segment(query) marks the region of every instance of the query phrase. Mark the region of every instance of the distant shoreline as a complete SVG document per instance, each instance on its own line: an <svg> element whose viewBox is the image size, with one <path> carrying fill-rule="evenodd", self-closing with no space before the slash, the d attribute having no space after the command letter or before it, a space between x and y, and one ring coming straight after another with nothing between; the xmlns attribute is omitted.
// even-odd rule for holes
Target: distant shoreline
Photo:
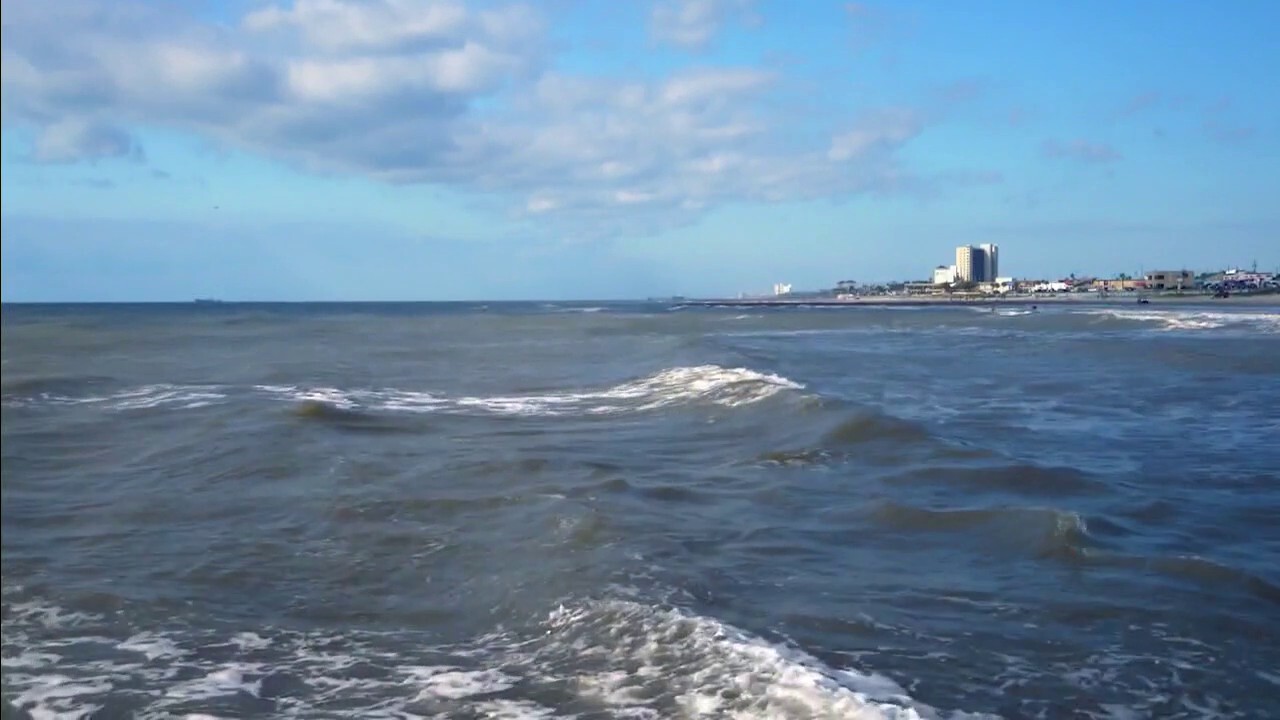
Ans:
<svg viewBox="0 0 1280 720"><path fill-rule="evenodd" d="M928 306L1047 306L1070 305L1141 306L1135 295L1100 297L1095 294L1072 293L1035 296L956 298L950 297L935 297L869 296L853 299L816 298L810 299L753 298L689 300L677 303L676 307L789 307ZM1226 298L1215 298L1209 295L1144 295L1151 306L1190 305L1280 307L1280 293L1236 295Z"/></svg>

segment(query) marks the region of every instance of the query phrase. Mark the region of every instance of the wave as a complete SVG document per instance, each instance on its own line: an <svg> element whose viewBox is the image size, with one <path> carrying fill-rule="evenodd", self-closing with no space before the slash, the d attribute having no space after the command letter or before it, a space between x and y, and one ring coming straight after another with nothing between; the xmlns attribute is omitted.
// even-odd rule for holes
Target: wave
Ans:
<svg viewBox="0 0 1280 720"><path fill-rule="evenodd" d="M1280 605L1280 585L1249 571L1196 555L1149 556L1090 550L1070 559L1074 562L1085 565L1126 568L1130 570L1157 573L1173 580L1187 582L1218 594L1226 588L1235 588L1276 605Z"/></svg>
<svg viewBox="0 0 1280 720"><path fill-rule="evenodd" d="M865 413L846 419L825 435L823 441L826 446L849 446L883 440L909 442L916 442L930 439L931 435L923 424L881 413Z"/></svg>
<svg viewBox="0 0 1280 720"><path fill-rule="evenodd" d="M249 707L279 717L317 717L337 714L379 718L429 716L552 718L583 717L644 718L673 717L927 719L993 717L940 711L917 700L891 678L857 668L832 666L791 644L772 642L722 621L684 610L618 598L568 601L519 631L501 630L454 644L433 644L409 630L395 633L299 631L272 627L211 629L150 630L129 635L107 617L68 613L40 601L7 603L4 626L6 696L18 710L35 717L105 715L183 716L210 707Z"/></svg>
<svg viewBox="0 0 1280 720"><path fill-rule="evenodd" d="M84 405L99 406L113 410L137 410L150 409L164 406L191 409L203 407L223 401L228 397L223 387L205 385L183 385L162 383L142 386L101 395L73 395L45 392L24 396L5 396L3 403L7 407L24 407L50 405L55 406L65 406Z"/></svg>
<svg viewBox="0 0 1280 720"><path fill-rule="evenodd" d="M4 406L13 407L85 405L120 411L163 407L193 409L222 403L242 394L266 394L296 403L295 414L301 418L346 425L369 424L378 412L415 413L443 412L527 416L602 415L656 410L676 406L701 403L733 408L763 401L783 391L804 389L804 385L774 374L713 365L672 368L600 390L483 396L456 396L401 389L349 389L295 385L255 385L250 388L210 385L151 384L107 394L74 396L65 394L5 395Z"/></svg>
<svg viewBox="0 0 1280 720"><path fill-rule="evenodd" d="M75 392L112 383L114 379L106 376L88 375L61 375L57 376L43 376L11 378L7 377L3 379L3 395L5 399L47 395L68 395Z"/></svg>
<svg viewBox="0 0 1280 720"><path fill-rule="evenodd" d="M866 453L881 454L885 451L891 452L895 463L901 459L901 453L927 451L930 455L951 456L960 453L966 455L971 454L945 442L931 433L925 424L877 411L863 410L843 417L821 436L813 447L767 451L755 456L758 462L774 463L788 465L806 465L844 461L856 454L867 460Z"/></svg>
<svg viewBox="0 0 1280 720"><path fill-rule="evenodd" d="M1118 320L1142 323L1156 323L1166 331L1185 330L1239 329L1268 334L1280 334L1280 313L1195 311L1187 310L1128 310L1107 308L1103 309L1083 309L1073 312L1080 315L1111 317Z"/></svg>
<svg viewBox="0 0 1280 720"><path fill-rule="evenodd" d="M963 533L985 542L994 543L998 549L1018 553L1030 550L1038 557L1076 557L1096 543L1090 534L1085 519L1077 513L1048 508L1012 507L943 509L924 508L886 501L872 511L872 519L893 531Z"/></svg>
<svg viewBox="0 0 1280 720"><path fill-rule="evenodd" d="M414 428L395 422L390 418L374 413L343 407L318 400L307 399L300 402L293 410L293 414L301 420L312 421L342 429L360 432L387 433L412 432Z"/></svg>
<svg viewBox="0 0 1280 720"><path fill-rule="evenodd" d="M627 600L605 600L557 608L545 622L551 640L533 654L540 664L556 667L577 665L579 693L629 717L714 716L749 718L896 718L902 720L947 717L910 697L906 690L888 677L856 669L833 667L792 645L772 642L715 619L674 608L662 608ZM582 658L589 658L592 668L580 668ZM953 717L981 717L956 713Z"/></svg>
<svg viewBox="0 0 1280 720"><path fill-rule="evenodd" d="M1069 467L1046 467L1021 463L991 467L948 467L934 466L910 470L890 478L890 482L926 481L941 484L1011 492L1020 494L1053 496L1102 493L1109 489L1106 484L1077 469Z"/></svg>
<svg viewBox="0 0 1280 720"><path fill-rule="evenodd" d="M1223 585L1235 585L1245 588L1257 596L1276 604L1280 604L1280 586L1252 573L1205 558L1192 555L1150 558L1146 562L1146 566L1158 572L1177 578L1185 579L1209 587L1219 587Z"/></svg>
<svg viewBox="0 0 1280 720"><path fill-rule="evenodd" d="M478 412L501 415L555 416L568 415L605 415L633 411L647 411L694 403L708 403L729 408L759 402L786 390L804 389L802 385L783 377L742 368L726 368L714 365L673 368L602 390L541 394L480 396L451 396L395 389L375 390L351 390L262 385L257 390L302 402L320 402L337 409L410 412Z"/></svg>

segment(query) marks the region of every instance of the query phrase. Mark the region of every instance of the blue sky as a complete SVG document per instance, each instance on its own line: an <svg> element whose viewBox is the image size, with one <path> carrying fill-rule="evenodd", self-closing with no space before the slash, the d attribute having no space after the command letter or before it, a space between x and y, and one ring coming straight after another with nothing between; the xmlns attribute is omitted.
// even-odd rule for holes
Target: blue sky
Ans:
<svg viewBox="0 0 1280 720"><path fill-rule="evenodd" d="M771 2L747 0L464 2L457 0L303 0L164 3L121 0L6 1L3 27L2 292L4 301L185 300L195 296L272 300L558 299L730 294L765 291L776 281L817 289L841 280L923 279L961 243L1000 243L1003 274L1031 277L1137 272L1146 267L1280 266L1280 96L1274 89L1280 5L1270 2Z"/></svg>

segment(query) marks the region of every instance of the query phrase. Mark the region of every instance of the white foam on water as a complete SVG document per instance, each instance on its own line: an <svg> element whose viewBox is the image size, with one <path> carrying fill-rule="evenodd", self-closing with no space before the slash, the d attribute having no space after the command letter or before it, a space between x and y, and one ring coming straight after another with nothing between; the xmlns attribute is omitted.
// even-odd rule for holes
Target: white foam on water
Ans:
<svg viewBox="0 0 1280 720"><path fill-rule="evenodd" d="M246 676L263 674L264 665L256 663L235 663L209 672L204 676L169 686L164 695L166 701L185 702L231 696L244 692L258 698L261 692L261 679L249 681Z"/></svg>
<svg viewBox="0 0 1280 720"><path fill-rule="evenodd" d="M72 627L94 621L97 618L85 613L69 612L60 607L48 605L35 601L13 603L9 607L9 613L14 621L33 622L38 622L46 628L53 629Z"/></svg>
<svg viewBox="0 0 1280 720"><path fill-rule="evenodd" d="M0 664L6 669L42 668L54 665L61 660L61 655L56 653L27 651L15 656L7 656L0 660Z"/></svg>
<svg viewBox="0 0 1280 720"><path fill-rule="evenodd" d="M482 717L494 720L545 720L553 718L563 718L574 717L557 715L554 710L530 701L496 700L478 702L475 707Z"/></svg>
<svg viewBox="0 0 1280 720"><path fill-rule="evenodd" d="M857 718L867 720L914 720L960 716L944 714L911 698L903 688L888 678L851 669L835 669L797 648L771 642L714 619L673 609L661 609L630 601L612 600L555 610L546 623L570 652L602 666L596 673L580 675L576 687L586 698L608 705L650 709L665 718L671 709L653 706L664 697L673 697L680 716L695 717L708 715L741 718Z"/></svg>
<svg viewBox="0 0 1280 720"><path fill-rule="evenodd" d="M270 641L253 632L241 632L232 637L231 642L243 651L266 648L270 646Z"/></svg>
<svg viewBox="0 0 1280 720"><path fill-rule="evenodd" d="M258 385L256 390L299 402L308 401L322 402L338 408L412 412L478 412L497 415L536 416L593 415L652 410L689 403L704 402L726 407L735 407L762 401L782 391L803 389L803 385L775 374L763 373L744 368L725 368L715 364L673 368L602 390L539 394L449 397L429 393L394 389L368 390L343 390L338 388Z"/></svg>
<svg viewBox="0 0 1280 720"><path fill-rule="evenodd" d="M1276 686L1280 687L1280 674L1271 673L1256 669L1255 674L1262 679Z"/></svg>
<svg viewBox="0 0 1280 720"><path fill-rule="evenodd" d="M418 698L434 697L438 698L457 699L486 694L490 694L510 689L519 679L494 669L467 671L452 667L443 667L405 667L400 670L409 674L424 687Z"/></svg>
<svg viewBox="0 0 1280 720"><path fill-rule="evenodd" d="M210 403L227 398L226 394L212 389L207 386L183 386L162 384L146 386L135 391L119 394L112 398L111 407L116 410L125 410L146 409L171 404Z"/></svg>
<svg viewBox="0 0 1280 720"><path fill-rule="evenodd" d="M1280 313L1252 312L1227 312L1176 310L1128 310L1109 308L1105 309L1083 309L1075 312L1079 314L1108 316L1118 319L1161 324L1163 330L1209 330L1226 328L1250 331L1265 334L1280 334Z"/></svg>
<svg viewBox="0 0 1280 720"><path fill-rule="evenodd" d="M306 718L338 714L373 718L446 717L459 716L528 720L574 717L574 713L637 720L706 716L748 718L847 718L908 720L949 717L917 702L888 677L830 666L792 646L770 642L711 618L628 600L588 601L555 611L525 634L495 631L456 645L433 647L397 641L398 633L305 633L276 629L237 632L221 638L205 632L194 636L150 631L102 645L117 656L82 662L48 652L50 645L73 646L102 639L67 635L40 640L30 632L45 632L34 612L26 613L32 623L17 626L11 615L4 620L5 651L23 646L51 663L20 672L5 671L15 705L37 718L84 717L111 704L112 695L125 692L142 703L131 710L142 717L176 717L208 711L208 700L230 701L243 693L272 704L272 716ZM297 678L303 689L262 699L264 679L280 674ZM237 646L239 657L208 659L197 650L207 646ZM150 652L152 659L142 664L130 658Z"/></svg>
<svg viewBox="0 0 1280 720"><path fill-rule="evenodd" d="M140 633L117 645L118 649L141 653L150 661L162 658L180 657L183 653L172 640L152 633Z"/></svg>
<svg viewBox="0 0 1280 720"><path fill-rule="evenodd" d="M15 706L26 710L33 720L68 720L86 718L101 709L102 705L85 701L84 696L102 695L111 691L114 686L104 679L75 679L59 674L41 675L12 701ZM25 677L9 675L5 680L16 685Z"/></svg>
<svg viewBox="0 0 1280 720"><path fill-rule="evenodd" d="M707 403L731 408L762 401L784 390L803 390L803 385L776 374L764 373L744 368L726 368L714 364L672 368L600 390L516 395L448 396L419 391L396 389L344 389L335 387L287 385L254 385L251 391L298 402L319 402L339 409L408 412L476 412L498 415L532 416L599 415L652 410L692 403ZM115 412L167 407L181 409L198 409L225 402L234 388L219 386L194 386L158 384L129 389L111 395L74 398L48 395L18 404L98 405Z"/></svg>
<svg viewBox="0 0 1280 720"><path fill-rule="evenodd" d="M148 409L166 406L175 406L191 409L218 404L228 397L225 389L217 386L200 385L150 384L105 395L83 396L79 397L42 393L38 397L15 401L14 405L99 406L109 410L122 411Z"/></svg>

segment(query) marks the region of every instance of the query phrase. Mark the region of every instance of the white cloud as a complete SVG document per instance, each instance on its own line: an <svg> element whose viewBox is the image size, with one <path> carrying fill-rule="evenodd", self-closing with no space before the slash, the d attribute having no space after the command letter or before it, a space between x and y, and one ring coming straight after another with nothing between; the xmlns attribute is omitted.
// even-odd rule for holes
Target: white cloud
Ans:
<svg viewBox="0 0 1280 720"><path fill-rule="evenodd" d="M448 41L457 37L471 19L465 7L449 0L386 0L382 2L358 2L350 0L297 0L290 9L271 6L249 13L243 20L244 28L256 32L269 32L285 29L295 30L306 44L325 51L339 51L381 49L419 42Z"/></svg>
<svg viewBox="0 0 1280 720"><path fill-rule="evenodd" d="M733 17L747 15L752 3L748 0L663 0L652 7L649 22L650 33L656 40L690 49L697 49L705 46L718 31Z"/></svg>
<svg viewBox="0 0 1280 720"><path fill-rule="evenodd" d="M46 126L37 137L32 157L39 162L59 163L110 158L127 158L140 161L143 152L127 132L107 124L81 119L67 119Z"/></svg>
<svg viewBox="0 0 1280 720"><path fill-rule="evenodd" d="M734 201L780 201L910 189L923 182L896 160L896 151L924 130L920 116L903 109L864 112L833 137L798 139L794 127L810 120L775 97L786 77L751 67L696 67L653 78L587 77L550 70L543 21L525 5L491 6L477 12L454 2L305 0L257 9L230 27L201 23L170 6L66 0L49 7L34 0L15 0L4 7L3 122L25 124L41 132L36 158L62 162L141 152L122 128L145 124L194 132L221 144L274 158L302 168L359 175L386 182L441 184L503 203L517 217L539 217L539 227L558 226L564 234L588 237L641 233L690 221L717 204Z"/></svg>
<svg viewBox="0 0 1280 720"><path fill-rule="evenodd" d="M365 102L371 97L400 92L424 92L469 94L483 91L513 69L516 60L474 43L467 43L463 47L414 56L377 56L336 59L328 58L308 58L289 61L286 69L288 88L297 99L307 101L350 103Z"/></svg>
<svg viewBox="0 0 1280 720"><path fill-rule="evenodd" d="M836 162L843 162L864 158L879 151L891 151L911 139L921 131L921 123L914 113L906 109L884 110L859 121L851 131L835 136L827 153L829 159Z"/></svg>

